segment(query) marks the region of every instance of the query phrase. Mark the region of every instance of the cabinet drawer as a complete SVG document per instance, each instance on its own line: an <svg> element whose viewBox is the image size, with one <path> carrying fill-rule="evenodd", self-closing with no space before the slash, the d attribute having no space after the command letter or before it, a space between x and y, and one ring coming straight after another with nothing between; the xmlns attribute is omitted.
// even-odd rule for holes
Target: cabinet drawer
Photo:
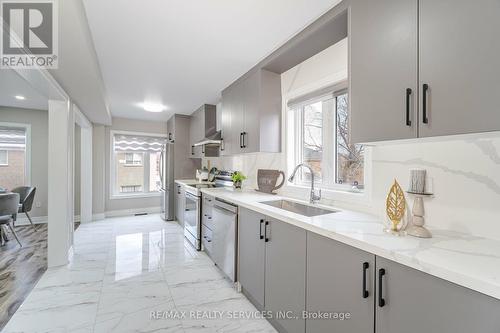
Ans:
<svg viewBox="0 0 500 333"><path fill-rule="evenodd" d="M204 251L211 257L212 257L213 239L213 235L212 230L207 227L206 225L202 225L202 243Z"/></svg>

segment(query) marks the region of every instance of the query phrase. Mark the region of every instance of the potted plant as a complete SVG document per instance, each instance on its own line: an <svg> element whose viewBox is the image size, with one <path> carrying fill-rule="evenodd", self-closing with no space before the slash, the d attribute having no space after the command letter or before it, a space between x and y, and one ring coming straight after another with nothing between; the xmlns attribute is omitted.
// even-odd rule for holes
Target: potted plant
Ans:
<svg viewBox="0 0 500 333"><path fill-rule="evenodd" d="M242 182L247 178L245 175L238 171L235 171L232 176L231 178L233 182L233 186L237 189L241 189L242 185Z"/></svg>

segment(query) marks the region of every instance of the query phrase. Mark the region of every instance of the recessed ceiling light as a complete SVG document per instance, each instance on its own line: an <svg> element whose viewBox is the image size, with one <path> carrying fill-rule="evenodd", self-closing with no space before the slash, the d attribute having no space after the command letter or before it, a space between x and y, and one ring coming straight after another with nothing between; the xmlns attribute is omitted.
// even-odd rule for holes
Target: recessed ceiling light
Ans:
<svg viewBox="0 0 500 333"><path fill-rule="evenodd" d="M165 110L166 110L166 106L162 104L158 103L146 102L142 103L137 104L146 111L151 112L161 112Z"/></svg>
<svg viewBox="0 0 500 333"><path fill-rule="evenodd" d="M24 96L20 95L16 95L15 98L18 100L25 100L26 98Z"/></svg>

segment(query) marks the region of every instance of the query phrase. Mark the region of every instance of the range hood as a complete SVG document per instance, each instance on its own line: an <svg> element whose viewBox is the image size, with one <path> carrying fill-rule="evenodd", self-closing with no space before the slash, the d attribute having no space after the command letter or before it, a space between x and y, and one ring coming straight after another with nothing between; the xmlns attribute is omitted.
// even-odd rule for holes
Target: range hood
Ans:
<svg viewBox="0 0 500 333"><path fill-rule="evenodd" d="M220 145L222 141L221 140L221 132L219 131L215 131L217 132L210 133L206 133L205 138L198 142L194 144L194 146L213 145Z"/></svg>
<svg viewBox="0 0 500 333"><path fill-rule="evenodd" d="M221 131L217 131L217 113L215 105L209 105L205 104L196 111L198 113L199 119L201 119L203 123L201 124L198 122L199 125L204 132L204 138L194 144L194 146L215 145L221 145Z"/></svg>

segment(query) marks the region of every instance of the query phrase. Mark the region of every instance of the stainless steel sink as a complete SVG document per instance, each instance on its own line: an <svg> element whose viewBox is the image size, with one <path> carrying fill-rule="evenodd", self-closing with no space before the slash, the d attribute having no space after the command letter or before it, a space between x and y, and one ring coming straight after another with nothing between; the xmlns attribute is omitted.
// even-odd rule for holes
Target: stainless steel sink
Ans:
<svg viewBox="0 0 500 333"><path fill-rule="evenodd" d="M312 206L307 205L292 201L284 200L274 200L272 201L265 201L261 203L281 209L291 212L309 217L311 217L329 214L338 212L335 210L330 210Z"/></svg>

